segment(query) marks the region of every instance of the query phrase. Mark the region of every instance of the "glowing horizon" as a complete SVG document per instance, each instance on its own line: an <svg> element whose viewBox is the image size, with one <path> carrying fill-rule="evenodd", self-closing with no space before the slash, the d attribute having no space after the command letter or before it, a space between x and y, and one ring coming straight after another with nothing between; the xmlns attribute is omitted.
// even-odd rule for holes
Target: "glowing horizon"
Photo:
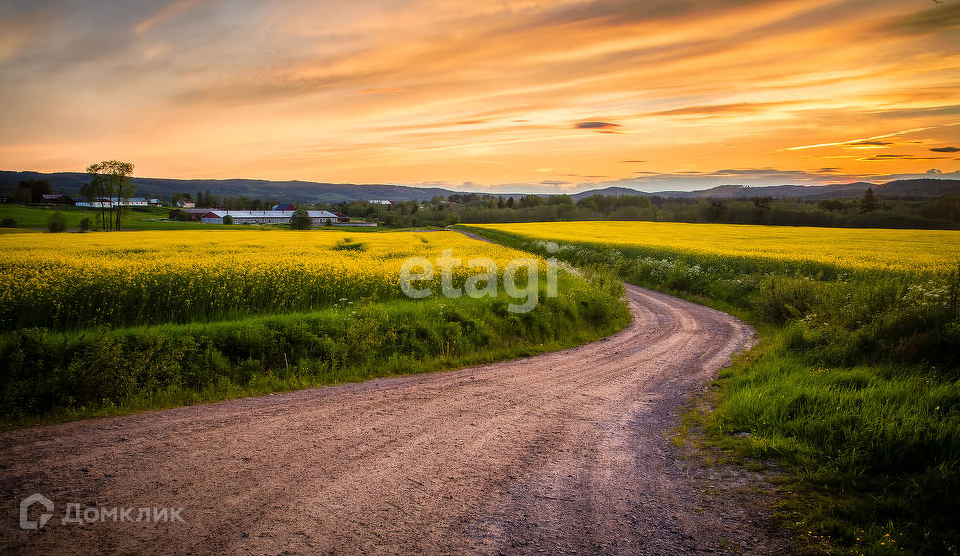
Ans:
<svg viewBox="0 0 960 556"><path fill-rule="evenodd" d="M0 170L81 171L90 163L113 158L134 162L137 175L172 178L240 178L421 185L480 191L574 191L616 185L644 190L699 189L722 184L769 185L880 181L915 176L960 177L960 0L817 0L669 2L505 0L494 4L460 0L344 3L193 0L115 3L76 1L10 2L0 8L0 131Z"/></svg>

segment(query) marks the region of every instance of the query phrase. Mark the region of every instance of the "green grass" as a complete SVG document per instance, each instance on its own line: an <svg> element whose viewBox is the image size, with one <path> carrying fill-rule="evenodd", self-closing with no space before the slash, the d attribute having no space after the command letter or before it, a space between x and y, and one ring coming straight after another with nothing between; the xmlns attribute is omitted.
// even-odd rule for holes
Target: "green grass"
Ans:
<svg viewBox="0 0 960 556"><path fill-rule="evenodd" d="M516 314L507 311L507 298L436 298L374 302L348 302L322 311L248 318L231 321L113 329L103 328L56 332L41 328L28 328L0 335L0 425L8 427L157 408L394 375L449 369L477 363L526 356L576 345L614 333L630 322L619 281L600 275L586 279L561 275L560 297L546 298L541 290L540 304L530 313Z"/></svg>
<svg viewBox="0 0 960 556"><path fill-rule="evenodd" d="M0 221L9 218L17 222L17 228L0 228L0 233L47 231L48 218L57 210L63 213L67 220L68 231L77 231L80 227L80 221L85 218L90 218L92 231L96 231L99 209L79 207L60 207L33 205L0 204ZM202 229L234 229L241 230L255 228L270 229L289 229L289 225L233 225L209 224L198 222L169 221L169 213L175 209L167 207L130 207L125 210L121 223L123 230L179 230ZM403 228L390 228L382 225L375 227L359 227L315 226L310 229L317 231L340 230L348 229L352 232L361 233L374 233L386 231L415 231L444 230L442 227L430 226ZM367 220L360 218L352 218L353 222L362 222Z"/></svg>
<svg viewBox="0 0 960 556"><path fill-rule="evenodd" d="M630 282L690 298L732 312L754 324L760 332L760 345L718 376L716 410L705 417L704 425L713 443L760 462L774 457L788 468L788 494L780 508L784 523L795 531L803 550L832 554L951 554L960 544L960 376L960 274L902 273L887 271L858 271L804 264L753 262L742 258L704 257L655 249L604 246L579 242L562 245L556 256L573 264L606 267ZM544 242L487 230L470 229L508 245L548 256Z"/></svg>
<svg viewBox="0 0 960 556"><path fill-rule="evenodd" d="M68 230L74 231L80 229L80 221L85 218L90 218L91 229L97 228L97 219L101 212L99 209L79 207L66 207L62 208L8 204L1 204L0 209L0 220L11 218L17 222L17 229L25 229L46 230L48 221L51 215L58 210L66 217ZM169 213L174 209L163 207L131 207L124 210L121 222L122 229L131 230L164 230L205 229L220 225L191 222L169 221Z"/></svg>

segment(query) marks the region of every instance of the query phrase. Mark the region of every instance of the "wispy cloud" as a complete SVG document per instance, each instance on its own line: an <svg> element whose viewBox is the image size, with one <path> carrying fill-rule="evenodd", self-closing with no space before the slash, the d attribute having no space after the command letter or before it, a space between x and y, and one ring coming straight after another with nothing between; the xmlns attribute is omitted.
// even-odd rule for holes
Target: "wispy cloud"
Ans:
<svg viewBox="0 0 960 556"><path fill-rule="evenodd" d="M888 146L896 144L890 141L870 140L866 140L864 141L859 141L854 143L850 143L851 146Z"/></svg>
<svg viewBox="0 0 960 556"><path fill-rule="evenodd" d="M888 133L865 138L848 140L844 141L797 146L783 149L787 151L794 151L835 146L852 145L875 144L876 140L881 139L926 131L932 129L932 127L922 127Z"/></svg>
<svg viewBox="0 0 960 556"><path fill-rule="evenodd" d="M719 114L727 114L732 113L737 114L752 113L773 108L802 104L801 100L780 102L738 103L731 104L713 105L691 106L680 108L647 113L646 116L683 116L687 115L700 116L709 116Z"/></svg>
<svg viewBox="0 0 960 556"><path fill-rule="evenodd" d="M938 160L950 157L924 157L902 154L879 154L859 159L865 161L879 161L902 160Z"/></svg>
<svg viewBox="0 0 960 556"><path fill-rule="evenodd" d="M196 7L207 0L181 0L170 4L138 23L133 29L135 33L139 35L147 32L155 27L174 22L196 8Z"/></svg>
<svg viewBox="0 0 960 556"><path fill-rule="evenodd" d="M923 11L904 17L891 18L880 27L881 31L910 34L931 34L940 32L948 29L960 27L960 3L942 3Z"/></svg>

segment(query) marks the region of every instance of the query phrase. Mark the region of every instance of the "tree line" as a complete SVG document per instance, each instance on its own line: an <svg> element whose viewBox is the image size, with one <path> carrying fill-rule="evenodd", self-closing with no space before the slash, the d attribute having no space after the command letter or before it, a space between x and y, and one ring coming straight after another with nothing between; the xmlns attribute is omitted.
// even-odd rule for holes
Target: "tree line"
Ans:
<svg viewBox="0 0 960 556"><path fill-rule="evenodd" d="M389 205L370 204L364 201L330 204L317 204L318 208L343 213L351 217L378 221L392 227L444 226L459 223L491 223L582 220L631 220L836 227L858 227L960 229L960 194L930 199L898 199L880 198L870 188L861 198L820 200L780 199L761 197L741 199L693 199L638 195L611 196L597 195L574 200L568 195L541 196L535 195L508 196L466 193L434 198L428 202L404 201Z"/></svg>

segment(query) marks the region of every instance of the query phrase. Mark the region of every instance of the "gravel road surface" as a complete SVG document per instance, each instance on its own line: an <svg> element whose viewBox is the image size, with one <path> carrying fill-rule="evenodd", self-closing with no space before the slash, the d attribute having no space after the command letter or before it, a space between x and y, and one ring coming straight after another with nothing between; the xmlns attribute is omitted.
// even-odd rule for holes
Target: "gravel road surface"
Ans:
<svg viewBox="0 0 960 556"><path fill-rule="evenodd" d="M0 435L0 552L7 554L640 554L780 554L783 549L766 518L768 498L753 487L761 479L741 470L704 466L697 458L688 459L669 439L690 394L703 388L736 351L749 343L753 330L729 315L642 288L626 286L634 323L615 336L570 350L451 372L416 375L189 407L12 431ZM136 520L140 508L181 508L182 521L102 521L91 523L61 523L67 504L78 504L88 517L113 508L134 508L128 515ZM19 528L19 502L35 492L55 503L52 519L38 531ZM43 508L35 503L27 517L36 520Z"/></svg>

